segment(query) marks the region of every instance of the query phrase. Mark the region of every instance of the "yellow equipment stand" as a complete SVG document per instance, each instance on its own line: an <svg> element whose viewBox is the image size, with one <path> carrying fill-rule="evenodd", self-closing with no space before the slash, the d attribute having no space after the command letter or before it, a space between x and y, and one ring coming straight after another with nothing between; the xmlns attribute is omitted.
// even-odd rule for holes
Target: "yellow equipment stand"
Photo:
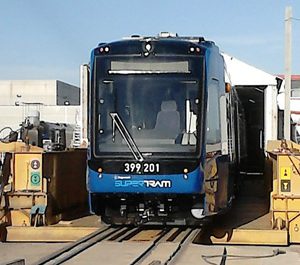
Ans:
<svg viewBox="0 0 300 265"><path fill-rule="evenodd" d="M282 230L287 229L288 231L290 243L300 243L300 145L290 141L270 141L268 144L268 153L273 165L273 190L270 197L270 210L272 217L272 229Z"/></svg>
<svg viewBox="0 0 300 265"><path fill-rule="evenodd" d="M1 207L0 205L1 213L0 220L4 223L15 225L30 226L30 211L33 205L41 205L46 207L47 201L46 197L47 192L45 182L42 176L42 159L43 149L38 147L29 145L22 142L4 143L0 142L0 152L7 154L2 170L1 191Z"/></svg>
<svg viewBox="0 0 300 265"><path fill-rule="evenodd" d="M248 190L248 195L237 197L233 204L233 208L226 214L217 218L208 231L200 240L204 243L223 244L271 245L287 245L291 243L300 243L300 145L290 141L269 141L267 145L267 153L265 171L264 175L259 178L247 179L248 183L244 183L244 190ZM261 188L265 192L258 192Z"/></svg>
<svg viewBox="0 0 300 265"><path fill-rule="evenodd" d="M0 152L5 153L5 160L2 169L2 174L0 198L0 239L4 237L9 237L9 230L12 228L17 238L23 234L25 229L31 227L44 226L54 224L62 220L68 220L88 214L88 198L85 179L86 169L86 149L70 150L55 152L46 152L41 148L29 145L22 142L14 142L12 143L0 143Z"/></svg>

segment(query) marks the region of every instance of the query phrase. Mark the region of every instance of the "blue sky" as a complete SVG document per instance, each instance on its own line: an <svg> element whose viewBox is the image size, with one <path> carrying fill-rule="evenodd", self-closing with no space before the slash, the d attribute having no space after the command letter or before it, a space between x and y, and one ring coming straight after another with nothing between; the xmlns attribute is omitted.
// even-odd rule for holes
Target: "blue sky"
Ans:
<svg viewBox="0 0 300 265"><path fill-rule="evenodd" d="M177 0L105 0L1 0L0 5L0 80L15 79L58 79L72 84L79 85L79 65L89 61L90 50L100 42L108 42L135 34L150 36L156 35L162 31L176 32L180 35L189 36L201 36L214 41L225 52L270 73L284 73L284 17L285 7L289 5L293 7L293 14L294 18L300 18L300 0L213 0L208 1L200 0L181 1ZM300 75L300 20L293 20L293 59L292 72Z"/></svg>

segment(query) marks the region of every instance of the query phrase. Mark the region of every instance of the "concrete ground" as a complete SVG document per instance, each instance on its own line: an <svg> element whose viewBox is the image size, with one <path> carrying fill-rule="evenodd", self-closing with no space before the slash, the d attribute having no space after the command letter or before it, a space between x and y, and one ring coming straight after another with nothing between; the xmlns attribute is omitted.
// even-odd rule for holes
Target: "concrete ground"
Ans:
<svg viewBox="0 0 300 265"><path fill-rule="evenodd" d="M36 262L43 257L52 253L63 247L68 243L0 243L0 264L3 265L8 263L17 259L25 259L25 263L26 265L35 263Z"/></svg>
<svg viewBox="0 0 300 265"><path fill-rule="evenodd" d="M190 244L187 248L176 260L176 264L183 265L220 264L220 263L225 246L227 251L228 257L225 264L230 265L240 264L247 265L270 265L274 264L293 265L300 264L300 244L296 244L286 247L271 246L227 245L218 245ZM94 246L89 249L81 256L69 261L67 264L86 264L127 265L132 261L149 246L149 242L106 242ZM11 261L24 258L27 265L35 263L40 259L64 247L70 243L0 243L0 265L6 264ZM268 207L261 203L261 199L251 200L244 201L242 207L237 204L237 208L242 208L243 215L240 217L237 210L229 215L230 225L234 224L234 227L240 227L242 222L245 226L254 225L254 227L265 228L265 224L258 222L258 217L268 211ZM62 222L57 226L72 225L77 226L98 227L102 226L98 217L92 216L72 221L72 224ZM161 260L163 263L167 257L168 251L173 248L172 243L168 243L168 245L161 244L158 248L154 256L155 260ZM222 216L214 225L222 224L226 228L230 227L226 225L226 216ZM278 248L286 253L271 257L264 257L262 256L272 255ZM218 257L209 258L209 257L204 258L203 256L213 256L217 255ZM148 259L146 263L148 264L152 261ZM248 221L254 220L254 223ZM267 218L268 222L270 218ZM235 257L229 256L234 255Z"/></svg>
<svg viewBox="0 0 300 265"><path fill-rule="evenodd" d="M292 245L288 247L262 246L226 246L228 255L238 255L243 257L228 257L226 261L226 265L233 265L237 264L250 265L264 265L281 264L296 265L300 264L300 245ZM123 243L105 242L99 246L95 246L91 248L81 257L77 257L65 264L87 264L126 265L133 261L135 257L149 246L149 242L127 242ZM0 265L5 264L13 260L25 257L26 265L35 263L44 256L54 252L64 246L68 243L0 243ZM177 260L175 264L182 265L192 264L190 265L220 264L221 257L209 258L205 259L201 256L219 255L223 255L224 246L216 245L201 245L191 244ZM263 258L259 258L260 256L271 255L278 249L287 253L273 257ZM165 248L162 247L157 250L163 253L157 253L157 256L163 256ZM246 256L258 256L251 258Z"/></svg>
<svg viewBox="0 0 300 265"><path fill-rule="evenodd" d="M226 246L227 255L238 255L242 257L227 257L225 265L264 265L281 264L296 265L300 264L300 246L296 245L294 245L287 247L280 247L278 248L286 252L286 254L282 254L274 257L263 258L259 258L259 256L273 255L273 250L277 250L278 247L264 246ZM182 265L191 264L200 265L211 264L215 264L219 265L221 261L222 257L210 258L206 258L206 260L202 257L203 255L207 256L214 255L222 255L224 250L224 246L219 246L213 245L209 246L201 245L190 245L187 249L180 257L175 264ZM257 256L251 258L248 256Z"/></svg>

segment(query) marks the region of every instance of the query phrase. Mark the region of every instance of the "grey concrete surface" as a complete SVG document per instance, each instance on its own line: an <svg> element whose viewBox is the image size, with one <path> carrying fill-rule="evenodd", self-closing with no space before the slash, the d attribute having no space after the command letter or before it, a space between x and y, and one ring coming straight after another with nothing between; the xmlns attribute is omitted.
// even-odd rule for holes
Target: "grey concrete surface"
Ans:
<svg viewBox="0 0 300 265"><path fill-rule="evenodd" d="M140 253L144 252L151 244L151 242L120 242L122 243L116 242L102 242L101 244L97 244L90 248L81 255L75 257L69 261L64 264L69 265L94 264L117 265L127 265L131 263L138 257Z"/></svg>
<svg viewBox="0 0 300 265"><path fill-rule="evenodd" d="M67 245L68 243L0 243L0 265L6 264L14 260L19 259L25 259L25 264L27 265L32 264L36 262L43 257L50 254Z"/></svg>
<svg viewBox="0 0 300 265"><path fill-rule="evenodd" d="M300 245L292 245L288 247L264 246L226 246L228 255L238 255L245 256L244 258L236 258L228 257L226 261L226 265L235 265L239 264L246 265L271 265L275 264L292 265L300 265ZM124 242L120 243L114 242L104 242L99 245L95 245L89 249L82 255L74 258L65 264L94 264L117 265L125 265L129 264L141 253L150 246L151 242ZM68 243L0 243L0 265L5 264L13 260L20 258L25 258L26 265L34 263L46 255L48 255L65 246ZM221 257L208 259L209 263L202 258L202 255L222 255L225 246L201 245L191 244L182 254L177 260L175 264L182 265L191 265L220 264ZM155 260L166 259L166 254L172 248L172 243L160 245L151 260L155 257ZM267 258L246 258L246 256L259 256L268 255L272 254L274 250L279 248L287 253L273 257Z"/></svg>
<svg viewBox="0 0 300 265"><path fill-rule="evenodd" d="M234 255L245 256L242 258L227 257L226 261L226 265L273 265L277 264L300 265L300 245L295 245L287 247L266 246L216 246L194 245L190 245L177 261L175 265L181 265L194 264L200 265L215 264L219 265L221 261L221 257L207 259L210 263L209 263L202 258L202 255L222 255L225 247L228 255ZM274 257L264 258L247 258L247 256L263 256L272 254L274 249L278 249L286 251L286 254L282 254Z"/></svg>

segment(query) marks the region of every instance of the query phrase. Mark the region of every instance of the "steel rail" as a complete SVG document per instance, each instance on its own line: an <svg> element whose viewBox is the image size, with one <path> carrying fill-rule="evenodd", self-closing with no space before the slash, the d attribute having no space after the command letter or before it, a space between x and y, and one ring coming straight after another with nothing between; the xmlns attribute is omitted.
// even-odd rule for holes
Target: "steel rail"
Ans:
<svg viewBox="0 0 300 265"><path fill-rule="evenodd" d="M178 246L171 256L169 258L164 264L167 265L175 264L178 259L183 252L185 251L189 244L193 242L197 236L201 231L201 228L194 229L188 228L190 229L180 242Z"/></svg>
<svg viewBox="0 0 300 265"><path fill-rule="evenodd" d="M199 233L201 231L200 227L199 229L188 228L185 230L180 229L173 234L169 237L167 238L168 235L171 230L164 231L151 245L151 246L146 249L141 255L134 260L131 264L132 265L144 264L143 262L149 257L158 246L160 243L165 242L170 242L174 241L178 238L179 243L175 250L171 253L170 254L168 259L164 262L160 260L154 260L148 264L154 265L165 264L173 264L191 242L192 242Z"/></svg>
<svg viewBox="0 0 300 265"><path fill-rule="evenodd" d="M100 229L89 235L84 237L81 239L45 257L41 259L32 265L59 264L60 264L70 259L89 248L95 244L106 239L111 236L117 232L118 233L122 230L124 230L124 228L118 228L106 227L108 228Z"/></svg>
<svg viewBox="0 0 300 265"><path fill-rule="evenodd" d="M164 228L162 231L162 232L159 237L157 237L147 249L136 258L135 259L134 261L129 264L132 265L136 265L140 264L151 254L152 250L156 248L158 244L162 242L165 238L165 237L171 230L171 228Z"/></svg>

